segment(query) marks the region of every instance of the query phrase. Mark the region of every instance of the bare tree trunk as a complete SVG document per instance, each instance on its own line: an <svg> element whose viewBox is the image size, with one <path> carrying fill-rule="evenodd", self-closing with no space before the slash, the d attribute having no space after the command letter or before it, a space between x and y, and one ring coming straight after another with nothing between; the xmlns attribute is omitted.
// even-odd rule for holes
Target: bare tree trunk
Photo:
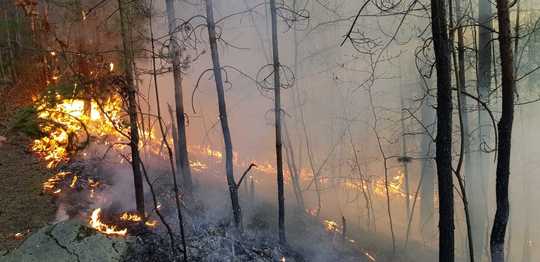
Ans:
<svg viewBox="0 0 540 262"><path fill-rule="evenodd" d="M466 110L466 102L465 95L466 91L464 35L464 31L461 22L464 16L461 5L461 0L456 0L456 24L454 27L454 13L452 9L452 1L449 2L449 6L450 28L457 28L458 41L457 56L454 47L454 29L451 29L450 41L451 45L451 50L454 62L454 70L456 77L456 82L459 126L460 132L460 146L459 157L455 173L458 183L464 208L469 258L470 262L475 262L474 251L474 246L471 227L469 206L468 199L468 195L463 177L461 176L463 164L465 160L465 176L470 175L470 167L469 140L468 117Z"/></svg>
<svg viewBox="0 0 540 262"><path fill-rule="evenodd" d="M436 154L437 172L439 195L439 262L454 261L454 214L453 191L452 168L452 109L450 53L445 2L437 0L431 0L432 31L437 75L437 123Z"/></svg>
<svg viewBox="0 0 540 262"><path fill-rule="evenodd" d="M358 171L358 176L361 182L361 190L365 201L365 205L367 216L367 229L370 230L371 228L371 223L373 220L373 228L376 232L376 222L375 215L373 207L373 202L371 198L371 192L370 190L371 186L368 182L368 178L364 176L361 170L358 153L353 141L352 133L348 127L348 132L349 134L351 147L353 152L355 167Z"/></svg>
<svg viewBox="0 0 540 262"><path fill-rule="evenodd" d="M171 130L175 155L175 165L177 169L175 170L180 170L179 168L181 167L179 154L178 143L178 134L175 123L175 116L172 108L169 104L168 107L168 108L171 120Z"/></svg>
<svg viewBox="0 0 540 262"><path fill-rule="evenodd" d="M420 224L423 235L427 237L432 235L434 211L434 198L435 176L435 168L433 159L435 155L435 146L431 136L434 132L434 127L436 119L434 113L432 97L428 94L425 99L421 115L423 124L427 130L428 134L423 135L421 143L421 147L422 155L425 159L422 161L421 170L422 184L421 182L420 213L421 219Z"/></svg>
<svg viewBox="0 0 540 262"><path fill-rule="evenodd" d="M292 183L293 190L296 198L299 211L304 212L305 208L304 200L301 187L300 186L300 182L299 180L300 176L298 168L296 164L293 148L287 126L286 121L283 121L284 132L286 141L285 145L286 157L288 165Z"/></svg>
<svg viewBox="0 0 540 262"><path fill-rule="evenodd" d="M154 39L154 35L152 25L152 17L150 14L149 19L149 25L151 40L152 62L153 76L154 88L156 99L156 106L159 126L162 138L162 142L166 147L168 155L170 168L171 168L171 173L173 180L173 189L175 196L175 202L177 210L177 216L181 235L183 254L184 254L183 261L187 261L188 257L184 227L183 221L183 217L181 208L179 187L178 185L175 167L173 152L167 140L167 132L164 126L161 111L159 91L157 78L156 67L155 44Z"/></svg>
<svg viewBox="0 0 540 262"><path fill-rule="evenodd" d="M183 101L182 72L181 55L181 49L176 38L176 33L177 27L173 0L166 0L166 6L168 22L168 28L170 36L170 43L172 55L173 74L174 84L175 107L176 111L176 120L178 135L178 145L175 145L176 157L179 159L177 169L180 170L183 180L183 184L185 192L190 195L192 191L192 179L187 148L185 116Z"/></svg>
<svg viewBox="0 0 540 262"><path fill-rule="evenodd" d="M490 141L490 129L491 123L487 111L481 106L479 106L478 115L478 129L479 129L474 156L476 163L473 174L466 172L467 186L470 198L471 220L471 224L475 249L475 260L480 262L484 254L484 248L486 244L487 223L486 222L487 204L486 181L489 181L488 177L489 171L489 154L482 150ZM491 21L492 15L491 1L487 0L479 0L478 19L480 25L479 28L478 50L477 89L479 99L484 103L488 103L492 76L491 74L492 52L492 25Z"/></svg>
<svg viewBox="0 0 540 262"><path fill-rule="evenodd" d="M406 197L405 201L406 203L406 215L407 221L411 217L410 198L410 193L409 178L408 165L411 159L407 155L407 145L405 121L405 109L403 93L403 87L400 81L400 95L401 117L400 121L401 123L401 155L399 159L401 163L403 169L403 173L405 182L404 184Z"/></svg>
<svg viewBox="0 0 540 262"><path fill-rule="evenodd" d="M235 225L238 230L242 232L242 217L241 208L239 203L238 192L233 172L233 154L231 137L228 122L225 98L221 68L219 58L219 54L217 46L217 42L213 10L213 0L206 0L206 8L207 18L206 16L208 30L211 53L213 65L213 72L216 85L218 101L219 115L220 120L224 137L226 170L227 179L230 195Z"/></svg>
<svg viewBox="0 0 540 262"><path fill-rule="evenodd" d="M344 244L347 238L347 222L345 216L342 216L342 241Z"/></svg>
<svg viewBox="0 0 540 262"><path fill-rule="evenodd" d="M145 216L144 199L143 179L140 166L139 139L137 107L136 95L137 91L134 86L133 71L133 58L131 49L129 23L128 16L130 12L126 0L118 0L118 8L120 16L122 41L123 45L123 60L125 83L127 90L128 109L130 124L130 131L131 163L133 171L136 206L137 210L141 216Z"/></svg>
<svg viewBox="0 0 540 262"><path fill-rule="evenodd" d="M281 119L281 98L280 91L281 87L280 78L280 68L277 32L277 25L276 4L275 0L270 0L270 5L272 29L272 47L273 53L274 87L275 132L276 142L277 183L278 191L278 219L279 239L282 244L286 244L285 227L285 208L284 193L283 170L282 148Z"/></svg>
<svg viewBox="0 0 540 262"><path fill-rule="evenodd" d="M492 262L500 262L504 261L504 247L506 228L508 221L510 206L508 196L508 190L510 170L511 140L514 110L514 92L515 88L513 60L513 53L511 39L511 26L509 16L509 6L507 0L497 0L497 10L499 29L499 49L501 61L502 97L502 110L501 117L498 123L498 147L496 177L496 200L497 206L490 238L491 256Z"/></svg>

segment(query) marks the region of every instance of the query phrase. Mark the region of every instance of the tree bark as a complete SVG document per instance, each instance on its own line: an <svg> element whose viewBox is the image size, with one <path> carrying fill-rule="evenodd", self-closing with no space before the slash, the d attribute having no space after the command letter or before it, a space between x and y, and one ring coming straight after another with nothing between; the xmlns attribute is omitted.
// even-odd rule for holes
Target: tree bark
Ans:
<svg viewBox="0 0 540 262"><path fill-rule="evenodd" d="M504 245L510 205L508 195L508 190L510 170L511 140L514 110L514 92L515 88L513 60L513 54L511 37L511 26L509 16L509 6L507 0L497 0L497 10L499 29L499 49L501 61L502 97L502 110L501 117L498 123L498 147L496 177L496 202L497 206L490 238L491 258L492 262L500 262L504 261Z"/></svg>
<svg viewBox="0 0 540 262"><path fill-rule="evenodd" d="M177 27L173 0L166 0L166 7L168 23L168 27L170 40L170 52L172 52L172 60L173 72L176 120L178 135L178 145L175 146L176 150L175 151L179 166L176 167L181 173L185 192L189 195L191 195L192 189L192 179L187 148L185 115L183 101L182 71L181 56L181 49L177 40L175 31Z"/></svg>
<svg viewBox="0 0 540 262"><path fill-rule="evenodd" d="M145 216L143 180L140 165L139 141L138 120L136 95L137 91L134 85L133 72L133 59L130 40L129 19L128 20L129 10L126 0L118 0L118 8L120 16L121 28L121 33L123 48L123 54L124 78L127 91L128 110L130 123L130 136L131 158L131 163L133 171L136 207L141 216Z"/></svg>
<svg viewBox="0 0 540 262"><path fill-rule="evenodd" d="M454 261L454 219L452 165L452 107L450 54L445 2L437 0L431 0L432 31L437 75L437 123L436 154L437 172L439 195L439 262Z"/></svg>
<svg viewBox="0 0 540 262"><path fill-rule="evenodd" d="M275 143L276 149L277 176L278 198L278 223L279 239L282 244L286 244L285 225L285 208L284 193L283 170L282 148L281 119L281 97L280 92L281 88L280 77L280 68L277 32L277 25L276 4L275 0L270 0L271 21L272 27L272 44L273 56L274 90L275 129L276 145Z"/></svg>
<svg viewBox="0 0 540 262"><path fill-rule="evenodd" d="M206 18L208 30L214 77L216 85L218 101L219 115L224 139L227 182L229 189L235 226L240 231L242 231L242 217L241 208L239 202L238 191L233 172L233 154L231 136L228 124L227 114L224 90L223 81L218 51L213 10L213 0L206 0L206 12L207 16Z"/></svg>

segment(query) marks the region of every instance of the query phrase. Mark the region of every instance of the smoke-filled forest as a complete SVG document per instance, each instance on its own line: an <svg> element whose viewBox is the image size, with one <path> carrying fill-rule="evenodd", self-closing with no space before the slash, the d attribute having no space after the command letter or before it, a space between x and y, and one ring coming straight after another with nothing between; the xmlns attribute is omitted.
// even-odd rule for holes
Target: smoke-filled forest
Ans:
<svg viewBox="0 0 540 262"><path fill-rule="evenodd" d="M539 194L540 143L534 138L540 128L540 76L540 0L62 0L0 0L0 262L219 261L267 261L454 262L540 262L540 210L535 208Z"/></svg>

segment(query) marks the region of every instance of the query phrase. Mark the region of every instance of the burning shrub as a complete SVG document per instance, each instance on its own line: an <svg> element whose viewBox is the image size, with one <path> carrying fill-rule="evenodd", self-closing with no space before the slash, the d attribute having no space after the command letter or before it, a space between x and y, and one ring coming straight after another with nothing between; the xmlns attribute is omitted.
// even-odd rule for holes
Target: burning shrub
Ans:
<svg viewBox="0 0 540 262"><path fill-rule="evenodd" d="M38 124L40 132L47 135L33 141L32 150L49 163L48 168L56 167L59 163L69 160L70 156L81 149L85 148L89 143L91 138L98 140L102 140L103 143L112 143L117 142L123 138L119 135L126 126L122 123L122 100L116 96L109 97L103 101L66 98L58 93L52 95L44 96L36 99L36 104L35 109L39 120Z"/></svg>

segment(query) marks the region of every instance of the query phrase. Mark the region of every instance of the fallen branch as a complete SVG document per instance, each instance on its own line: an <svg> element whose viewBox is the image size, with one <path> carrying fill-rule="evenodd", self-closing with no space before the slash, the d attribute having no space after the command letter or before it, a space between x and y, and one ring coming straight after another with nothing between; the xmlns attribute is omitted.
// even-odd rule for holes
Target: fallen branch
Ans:
<svg viewBox="0 0 540 262"><path fill-rule="evenodd" d="M239 188L241 184L245 177L251 169L253 167L257 167L257 165L253 163L252 162L249 166L244 172L237 184L236 187Z"/></svg>

